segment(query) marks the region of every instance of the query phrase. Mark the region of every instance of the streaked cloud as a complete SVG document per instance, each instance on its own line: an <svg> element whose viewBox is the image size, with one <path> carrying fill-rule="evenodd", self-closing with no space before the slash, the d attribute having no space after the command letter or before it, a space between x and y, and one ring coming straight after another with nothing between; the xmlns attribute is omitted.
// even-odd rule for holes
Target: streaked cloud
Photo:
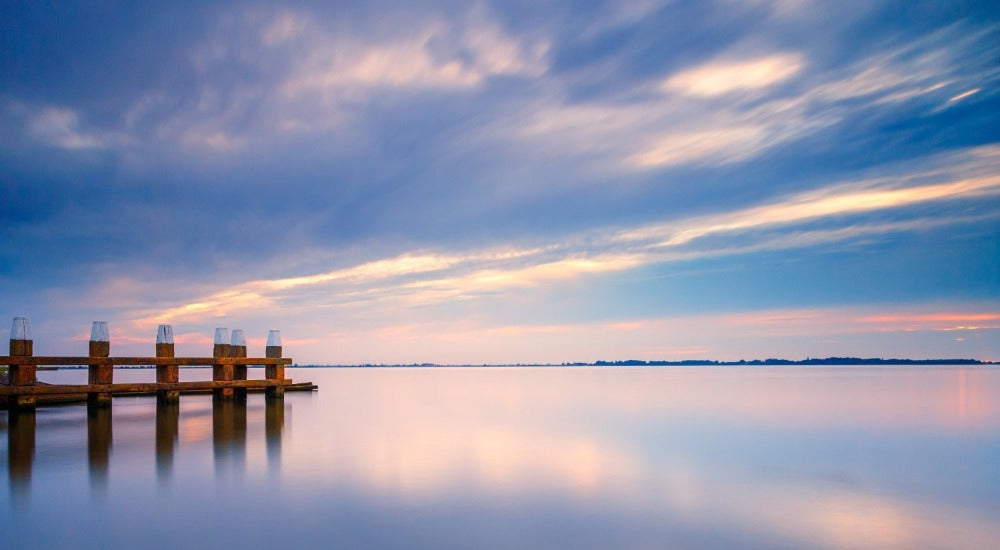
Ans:
<svg viewBox="0 0 1000 550"><path fill-rule="evenodd" d="M668 78L663 84L664 90L700 97L712 97L739 91L756 90L769 87L790 79L802 69L804 62L801 55L794 53L778 53L754 59L740 60L717 60L692 68L684 70Z"/></svg>
<svg viewBox="0 0 1000 550"><path fill-rule="evenodd" d="M308 92L330 92L344 87L365 86L466 88L480 85L488 77L498 75L518 75L537 76L544 72L546 47L543 42L526 47L506 34L494 23L482 21L460 31L444 21L433 21L411 35L398 36L382 44L372 44L359 35L348 40L314 29L300 31L306 33L313 31L312 41L301 54L302 60L293 70L291 78L281 86L282 93L292 96ZM275 35L274 30L267 30L264 37ZM288 27L287 20L281 20L281 26ZM308 23L300 23L297 27L307 27Z"/></svg>
<svg viewBox="0 0 1000 550"><path fill-rule="evenodd" d="M28 128L31 136L47 145L73 150L102 149L108 146L107 139L98 135L81 129L79 118L79 113L72 109L56 107L45 107L31 117Z"/></svg>
<svg viewBox="0 0 1000 550"><path fill-rule="evenodd" d="M493 354L507 351L479 334L524 344L525 356L544 352L545 337L560 338L565 350L583 333L610 349L622 349L600 332L650 337L631 341L640 350L719 350L711 340L654 342L643 320L696 311L781 310L864 303L978 303L992 312L996 293L996 208L999 166L991 115L996 109L996 22L980 7L961 12L929 5L919 20L886 19L884 2L855 3L833 9L797 0L750 2L600 2L559 7L491 2L419 6L394 0L377 4L209 5L197 10L181 5L144 4L134 12L89 6L99 16L83 21L65 6L19 12L5 37L12 45L0 71L0 196L8 207L0 216L0 279L9 290L0 297L0 308L61 320L57 340L68 346L96 314L127 325L130 339L167 320L200 332L205 324L244 318L265 328L280 321L307 340L353 336L378 355L390 349L389 333L416 349L431 350L432 326L447 326L453 348L467 351L462 334ZM949 338L947 350L985 349L994 321L959 320L922 332ZM801 347L829 351L839 337L803 337ZM569 317L600 329L567 329ZM905 338L875 322L870 331ZM155 21L190 22L167 30Z"/></svg>
<svg viewBox="0 0 1000 550"><path fill-rule="evenodd" d="M959 163L946 169L951 172L917 172L896 177L834 183L807 193L793 194L773 203L728 212L588 235L574 235L542 247L471 250L448 254L415 252L325 272L284 278L246 281L175 308L141 314L144 325L275 308L313 308L350 303L357 307L416 307L478 298L496 293L512 293L518 289L609 273L624 272L653 264L811 246L861 239L874 235L911 231L951 222L923 218L893 222L857 222L853 216L951 200L972 200L1000 195L1000 176L978 174L994 174L1000 153L993 147L941 158L943 163ZM764 230L792 227L819 219L828 220L834 227L786 231L775 237ZM701 246L699 241L718 235L750 236L749 241Z"/></svg>
<svg viewBox="0 0 1000 550"><path fill-rule="evenodd" d="M952 97L948 101L952 103L956 102L971 96L981 91L981 88L973 88L975 89L968 90Z"/></svg>
<svg viewBox="0 0 1000 550"><path fill-rule="evenodd" d="M781 202L722 215L715 215L679 224L646 227L621 233L618 238L622 240L642 240L663 238L657 245L666 247L680 245L711 234L751 229L762 226L792 224L810 219L901 207L914 204L957 197L971 197L988 196L1000 194L1000 176L987 176L965 180L899 189L858 190L826 189L792 197ZM841 191L837 195L830 191Z"/></svg>

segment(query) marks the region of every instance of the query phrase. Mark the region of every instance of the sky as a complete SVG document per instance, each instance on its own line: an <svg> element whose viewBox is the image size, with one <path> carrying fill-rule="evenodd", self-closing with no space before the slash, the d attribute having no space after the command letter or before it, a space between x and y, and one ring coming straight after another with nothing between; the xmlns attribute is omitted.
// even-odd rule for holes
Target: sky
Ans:
<svg viewBox="0 0 1000 550"><path fill-rule="evenodd" d="M268 329L281 329L286 354L301 364L542 362L827 357L1000 358L1000 9L992 2L771 1L397 2L9 2L0 11L0 315L30 317L36 355L85 355L92 320L109 321L113 355L152 354L158 323L173 324L178 355L208 355L215 327L244 328L252 355L261 354Z"/></svg>

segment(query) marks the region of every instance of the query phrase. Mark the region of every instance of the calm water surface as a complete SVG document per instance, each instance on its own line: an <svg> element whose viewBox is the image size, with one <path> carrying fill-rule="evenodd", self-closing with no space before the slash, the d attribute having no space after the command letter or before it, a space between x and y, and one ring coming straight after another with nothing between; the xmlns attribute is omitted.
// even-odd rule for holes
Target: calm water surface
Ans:
<svg viewBox="0 0 1000 550"><path fill-rule="evenodd" d="M1000 369L980 367L838 367L710 368L446 368L288 369L290 378L319 383L318 393L289 393L281 404L266 403L262 394L251 394L245 404L214 405L210 396L182 396L179 407L157 407L154 398L116 398L110 413L89 416L85 406L40 408L33 417L1 413L0 529L5 547L258 547L273 545L458 548L566 547L719 548L1000 548ZM40 372L42 381L81 383L86 371ZM116 370L116 381L151 381L153 370ZM210 369L182 370L182 380L210 379Z"/></svg>

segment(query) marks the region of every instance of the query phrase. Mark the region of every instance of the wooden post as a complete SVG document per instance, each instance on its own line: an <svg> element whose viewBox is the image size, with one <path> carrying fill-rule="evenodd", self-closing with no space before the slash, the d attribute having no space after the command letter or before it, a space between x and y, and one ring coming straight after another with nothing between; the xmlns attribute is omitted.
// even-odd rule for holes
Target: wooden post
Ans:
<svg viewBox="0 0 1000 550"><path fill-rule="evenodd" d="M213 357L231 357L231 348L229 330L226 328L216 328L213 349ZM217 364L213 366L213 381L232 381L234 372L233 365L227 365ZM230 399L234 396L233 388L218 388L213 391L213 396L218 399Z"/></svg>
<svg viewBox="0 0 1000 550"><path fill-rule="evenodd" d="M156 357L174 357L175 355L173 332L171 325L159 325L157 333L156 346L155 344ZM173 365L157 365L156 370L156 381L158 384L179 382L179 366L175 364ZM158 403L178 402L180 392L176 390L157 390Z"/></svg>
<svg viewBox="0 0 1000 550"><path fill-rule="evenodd" d="M233 329L231 339L231 357L242 358L247 358L247 349L245 335L243 329ZM233 380L247 380L247 365L233 365ZM234 397L238 400L245 400L247 395L247 388L234 388Z"/></svg>
<svg viewBox="0 0 1000 550"><path fill-rule="evenodd" d="M110 356L110 344L108 324L106 321L94 321L89 344L89 356L105 358ZM88 383L92 385L97 384L113 384L113 365L90 364L88 368ZM111 394L107 392L93 392L88 394L88 406L95 407L106 407L111 405Z"/></svg>
<svg viewBox="0 0 1000 550"><path fill-rule="evenodd" d="M282 358L282 345L280 331L271 329L268 334L265 357L268 358ZM284 380L284 365L279 364L277 365L267 365L265 368L265 377L269 380ZM268 387L265 392L266 398L284 398L284 387Z"/></svg>
<svg viewBox="0 0 1000 550"><path fill-rule="evenodd" d="M9 349L9 356L33 356L33 342L31 332L30 320L25 317L14 317L10 334ZM16 386L35 385L37 381L36 365L10 365L8 373L9 385ZM23 396L10 396L8 403L9 409L30 409L35 407L36 399L34 395L27 395Z"/></svg>

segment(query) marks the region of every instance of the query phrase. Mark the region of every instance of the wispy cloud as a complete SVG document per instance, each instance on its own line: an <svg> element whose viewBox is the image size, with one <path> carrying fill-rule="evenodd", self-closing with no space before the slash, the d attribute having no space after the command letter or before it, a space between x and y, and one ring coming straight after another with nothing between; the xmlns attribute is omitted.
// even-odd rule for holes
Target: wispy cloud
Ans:
<svg viewBox="0 0 1000 550"><path fill-rule="evenodd" d="M881 189L855 190L839 188L828 188L799 195L771 204L735 212L709 216L680 223L646 227L621 233L618 237L622 241L657 240L656 246L677 246L711 234L745 230L766 226L791 224L817 218L852 214L876 210L902 207L914 204L959 197L968 198L1000 194L1000 176L985 176L938 184L896 189Z"/></svg>
<svg viewBox="0 0 1000 550"><path fill-rule="evenodd" d="M300 58L289 79L281 85L281 91L290 97L309 92L328 93L358 86L420 88L466 88L480 85L487 77L499 75L517 75L538 76L546 70L544 56L548 47L543 43L525 45L508 35L495 23L480 17L468 27L461 30L445 20L433 20L411 33L392 37L382 42L374 43L362 36L341 36L324 32L308 21L295 21L297 39L307 36L307 45L298 53ZM277 22L282 29L289 26L290 15L285 14ZM272 27L264 30L265 38L276 34ZM275 44L279 40L269 39L266 43Z"/></svg>
<svg viewBox="0 0 1000 550"><path fill-rule="evenodd" d="M169 320L201 317L273 307L309 307L308 303L324 307L332 303L374 304L389 301L407 307L471 299L494 293L604 273L621 272L656 263L811 246L963 222L959 219L910 218L893 221L859 221L853 217L869 213L952 200L1000 196L1000 176L996 176L1000 151L990 148L940 158L940 163L957 162L945 172L917 172L897 177L841 182L805 193L794 194L764 205L710 215L593 234L576 235L539 247L469 250L459 253L411 253L330 271L285 278L247 281L173 309L141 315L147 324ZM700 247L700 240L719 235L741 235L740 244L720 242ZM787 229L819 219L827 220L832 227ZM770 228L786 228L779 234L769 234Z"/></svg>
<svg viewBox="0 0 1000 550"><path fill-rule="evenodd" d="M31 116L28 126L31 136L47 145L72 150L103 149L109 145L108 138L93 132L86 131L81 128L79 113L73 109L57 107L46 107Z"/></svg>
<svg viewBox="0 0 1000 550"><path fill-rule="evenodd" d="M811 68L808 53L783 51L747 57L739 44L709 62L668 74L650 91L644 83L621 99L567 102L563 95L553 94L536 100L521 112L513 134L518 138L528 140L547 151L581 158L589 170L599 164L611 172L631 169L650 170L686 165L718 166L751 159L772 148L831 127L858 113L918 99L927 102L930 111L973 94L970 85L994 78L987 72L958 76L953 71L958 61L980 47L975 38L959 38L957 29L949 29L895 50L877 53L847 65L831 68ZM504 139L512 132L506 120L491 131Z"/></svg>
<svg viewBox="0 0 1000 550"><path fill-rule="evenodd" d="M791 53L779 53L753 59L735 60L717 60L692 68L684 70L668 78L663 84L664 90L700 97L712 97L739 91L763 89L785 81L792 77L802 69L804 62L801 54Z"/></svg>

